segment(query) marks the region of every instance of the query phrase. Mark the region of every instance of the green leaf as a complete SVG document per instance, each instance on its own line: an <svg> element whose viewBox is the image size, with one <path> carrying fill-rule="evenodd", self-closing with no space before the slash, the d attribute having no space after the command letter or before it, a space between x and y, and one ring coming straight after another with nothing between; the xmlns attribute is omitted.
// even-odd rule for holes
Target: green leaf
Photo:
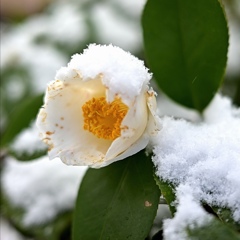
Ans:
<svg viewBox="0 0 240 240"><path fill-rule="evenodd" d="M238 231L239 233L240 231L240 223L233 220L232 213L229 209L217 207L215 206L213 207L212 208L214 212L215 212L219 219L230 227Z"/></svg>
<svg viewBox="0 0 240 240"><path fill-rule="evenodd" d="M166 182L161 179L159 179L155 174L155 180L160 189L162 194L166 201L173 216L175 214L176 210L175 206L174 205L174 201L176 200L175 191L175 186L174 188L173 184Z"/></svg>
<svg viewBox="0 0 240 240"><path fill-rule="evenodd" d="M73 221L73 240L96 240L100 239L105 240L124 240L122 239L138 240L145 239L151 228L158 206L160 196L160 192L153 178L153 165L149 156L147 158L143 150L133 156L100 169L89 169L82 181L77 200Z"/></svg>
<svg viewBox="0 0 240 240"><path fill-rule="evenodd" d="M195 239L214 240L212 239L221 240L238 240L240 239L240 235L235 231L233 230L223 223L216 219L214 219L207 225L199 228L195 228L189 227L187 230L187 234L188 232L189 239Z"/></svg>
<svg viewBox="0 0 240 240"><path fill-rule="evenodd" d="M227 25L223 10L218 0L148 0L143 13L142 21L145 47L145 51L149 66L154 75L159 86L167 95L175 101L187 107L196 109L201 112L209 103L218 89L224 74L227 60L228 38L228 32Z"/></svg>
<svg viewBox="0 0 240 240"><path fill-rule="evenodd" d="M30 97L25 100L18 105L16 107L12 112L9 117L9 121L3 134L1 138L1 146L4 146L10 143L18 133L29 125L31 121L35 118L39 110L43 103L43 96L41 93L41 95Z"/></svg>

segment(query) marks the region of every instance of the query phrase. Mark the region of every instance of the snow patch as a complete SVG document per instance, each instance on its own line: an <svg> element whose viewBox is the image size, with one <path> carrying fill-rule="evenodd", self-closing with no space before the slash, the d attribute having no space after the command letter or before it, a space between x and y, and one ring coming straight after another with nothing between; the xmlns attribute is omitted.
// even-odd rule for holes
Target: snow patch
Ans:
<svg viewBox="0 0 240 240"><path fill-rule="evenodd" d="M193 188L193 193L194 199L202 200L211 205L215 205L228 208L232 210L234 221L240 221L240 180L239 176L240 172L240 118L239 109L235 108L230 104L230 100L225 97L217 95L213 102L204 113L205 121L200 123L194 123L181 119L176 120L170 117L163 117L162 120L163 127L156 138L155 142L153 162L155 163L157 169L156 173L158 177L171 182L181 188L185 186Z"/></svg>
<svg viewBox="0 0 240 240"><path fill-rule="evenodd" d="M188 239L188 237L186 231L187 228L193 229L202 227L210 223L210 222L213 218L212 216L206 213L199 203L194 200L191 194L185 194L179 196L179 204L177 208L177 211L173 219L167 219L164 221L163 228L163 233L164 239L171 240L184 240Z"/></svg>
<svg viewBox="0 0 240 240"><path fill-rule="evenodd" d="M20 162L12 158L7 158L2 173L2 187L3 191L9 199L10 203L17 207L23 208L25 211L23 218L23 224L26 226L30 226L45 223L52 220L59 213L73 208L78 190L79 184L87 169L87 167L69 167L65 165L58 159L51 161L46 157L44 157L37 160L28 162Z"/></svg>

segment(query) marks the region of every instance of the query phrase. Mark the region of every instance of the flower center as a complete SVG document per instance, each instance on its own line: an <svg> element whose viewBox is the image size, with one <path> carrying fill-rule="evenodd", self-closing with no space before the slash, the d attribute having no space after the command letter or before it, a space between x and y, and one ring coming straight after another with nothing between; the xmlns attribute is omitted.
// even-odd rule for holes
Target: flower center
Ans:
<svg viewBox="0 0 240 240"><path fill-rule="evenodd" d="M116 98L113 102L109 103L108 104L104 96L99 98L93 98L85 103L82 107L84 120L84 129L89 131L99 138L110 140L114 140L121 135L121 124L123 119L128 111L128 106L123 103L120 98Z"/></svg>

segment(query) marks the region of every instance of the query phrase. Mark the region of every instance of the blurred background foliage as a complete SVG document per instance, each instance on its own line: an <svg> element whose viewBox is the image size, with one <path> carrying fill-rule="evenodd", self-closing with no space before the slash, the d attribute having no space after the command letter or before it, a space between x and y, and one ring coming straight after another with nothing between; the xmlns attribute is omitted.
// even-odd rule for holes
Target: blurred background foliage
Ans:
<svg viewBox="0 0 240 240"><path fill-rule="evenodd" d="M107 44L111 43L120 47L145 61L141 24L141 15L146 0L65 0L17 0L1 0L1 60L0 64L1 70L1 85L0 89L1 105L0 111L1 159L8 154L12 154L20 160L21 157L10 147L19 132L29 127L42 103L43 94L49 81L54 80L55 73L61 66L65 66L74 53L81 53L88 43ZM240 0L223 0L229 25L230 41L226 74L220 91L233 99L234 104L240 106L240 30ZM62 214L64 221L58 220L52 225L52 235L41 226L27 229L21 226L21 219L13 214L21 215L21 211L14 211L3 195L2 200L3 213L17 229L25 235L38 239L69 239L69 213ZM29 159L35 158L47 151L42 147L39 154L35 152L22 158Z"/></svg>

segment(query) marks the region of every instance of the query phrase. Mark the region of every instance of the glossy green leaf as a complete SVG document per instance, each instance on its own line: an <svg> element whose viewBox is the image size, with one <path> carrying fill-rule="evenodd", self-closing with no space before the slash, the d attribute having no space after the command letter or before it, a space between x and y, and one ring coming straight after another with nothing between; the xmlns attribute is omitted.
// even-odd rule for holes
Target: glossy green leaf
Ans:
<svg viewBox="0 0 240 240"><path fill-rule="evenodd" d="M192 228L192 226L189 226L189 227L186 231L189 238L188 239L195 239L214 240L212 239L221 240L239 240L240 238L240 237L239 233L228 227L228 226L221 222L217 219L213 219L209 224L203 227L197 228Z"/></svg>
<svg viewBox="0 0 240 240"><path fill-rule="evenodd" d="M175 206L174 205L174 201L176 200L175 191L175 187L170 183L166 182L161 179L159 179L155 174L155 180L160 189L162 194L166 201L173 216L175 214L176 210Z"/></svg>
<svg viewBox="0 0 240 240"><path fill-rule="evenodd" d="M134 240L140 240L146 238L151 228L158 206L160 196L160 192L153 178L153 165L149 156L147 158L143 150L133 156L100 169L89 169L82 181L77 200L73 221L73 240L99 240L121 240L125 239Z"/></svg>
<svg viewBox="0 0 240 240"><path fill-rule="evenodd" d="M4 146L10 143L18 133L29 125L31 121L35 118L39 110L43 103L43 96L41 93L41 95L30 97L25 100L18 105L16 107L12 112L9 117L9 120L5 130L3 133L1 137L1 146Z"/></svg>
<svg viewBox="0 0 240 240"><path fill-rule="evenodd" d="M196 109L201 112L209 103L218 89L224 74L227 60L228 38L228 32L227 25L223 10L218 0L148 0L143 13L142 21L144 37L145 51L149 66L155 77L158 85L167 95L175 101L187 107Z"/></svg>

